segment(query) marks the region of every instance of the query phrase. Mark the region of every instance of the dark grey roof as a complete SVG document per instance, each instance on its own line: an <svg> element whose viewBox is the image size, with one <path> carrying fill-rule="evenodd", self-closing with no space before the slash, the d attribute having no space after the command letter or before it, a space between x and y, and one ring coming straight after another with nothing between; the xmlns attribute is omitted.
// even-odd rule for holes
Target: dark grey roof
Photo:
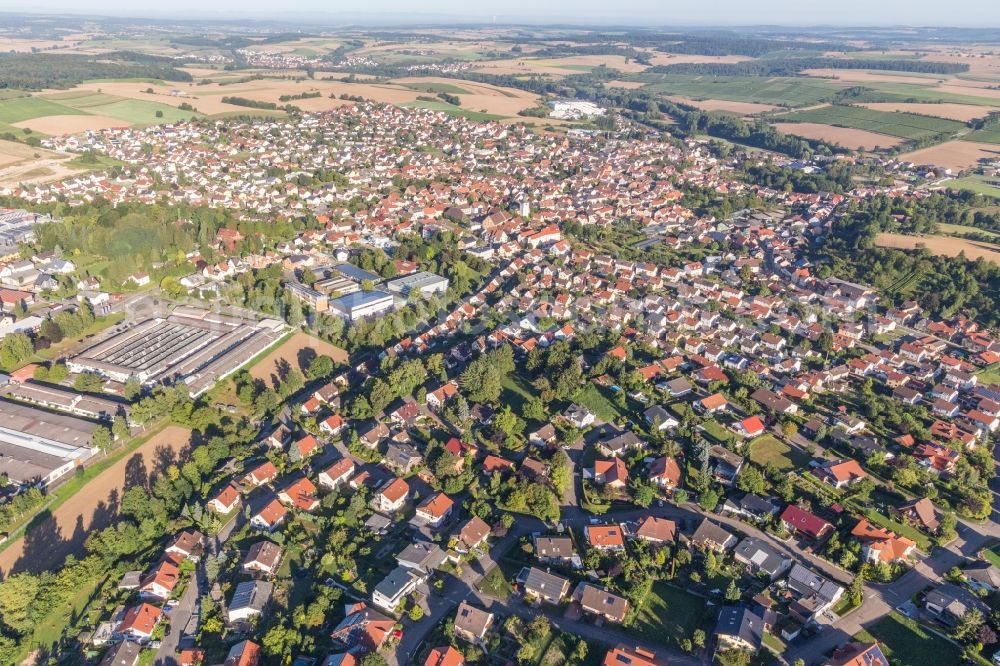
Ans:
<svg viewBox="0 0 1000 666"><path fill-rule="evenodd" d="M760 647L764 631L764 621L762 616L745 606L724 607L720 614L716 628L716 634L737 637L758 648Z"/></svg>

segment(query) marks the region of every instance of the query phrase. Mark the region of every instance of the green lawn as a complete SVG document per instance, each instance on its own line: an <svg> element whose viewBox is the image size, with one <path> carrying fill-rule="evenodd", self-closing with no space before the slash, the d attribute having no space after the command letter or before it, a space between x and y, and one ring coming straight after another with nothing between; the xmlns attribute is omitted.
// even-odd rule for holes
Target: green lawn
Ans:
<svg viewBox="0 0 1000 666"><path fill-rule="evenodd" d="M962 652L960 648L944 639L923 629L916 622L897 613L893 612L872 626L869 631L863 630L854 636L855 640L866 642L877 640L890 663L910 666L940 666L944 664L957 664L962 662Z"/></svg>
<svg viewBox="0 0 1000 666"><path fill-rule="evenodd" d="M701 427L710 438L721 444L724 444L735 439L735 435L729 431L714 419L708 419L700 424Z"/></svg>
<svg viewBox="0 0 1000 666"><path fill-rule="evenodd" d="M480 581L477 586L481 592L494 597L502 601L506 601L514 589L507 580L502 569L498 566L493 566Z"/></svg>
<svg viewBox="0 0 1000 666"><path fill-rule="evenodd" d="M530 398L534 397L538 394L533 387L521 376L515 373L503 379L502 383L501 404L510 404L515 413L523 416L524 405Z"/></svg>
<svg viewBox="0 0 1000 666"><path fill-rule="evenodd" d="M1000 383L1000 362L998 362L987 366L976 373L979 382L989 384Z"/></svg>
<svg viewBox="0 0 1000 666"><path fill-rule="evenodd" d="M614 392L610 388L599 386L591 382L589 382L574 394L573 401L587 408L601 419L605 421L614 421L620 418L630 416L628 409L617 406L613 399Z"/></svg>
<svg viewBox="0 0 1000 666"><path fill-rule="evenodd" d="M989 547L982 549L981 553L984 558L995 566L1000 567L1000 544L994 544Z"/></svg>
<svg viewBox="0 0 1000 666"><path fill-rule="evenodd" d="M753 440L749 445L749 459L754 463L762 467L772 463L782 470L804 469L811 458L805 453L779 440L774 435L767 433Z"/></svg>
<svg viewBox="0 0 1000 666"><path fill-rule="evenodd" d="M656 642L665 642L665 638L676 647L682 639L689 638L696 629L700 627L707 611L707 604L704 599L660 581L654 584L630 629L645 639Z"/></svg>
<svg viewBox="0 0 1000 666"><path fill-rule="evenodd" d="M4 100L0 101L0 122L9 123L14 123L46 116L59 115L86 115L86 112L56 103L41 97L32 96Z"/></svg>
<svg viewBox="0 0 1000 666"><path fill-rule="evenodd" d="M806 122L853 128L875 132L906 139L923 139L942 133L956 133L966 127L963 123L946 119L909 113L880 111L861 107L838 105L776 116L775 121Z"/></svg>
<svg viewBox="0 0 1000 666"><path fill-rule="evenodd" d="M972 175L961 178L951 180L946 182L947 186L952 189L963 190L1000 198L1000 188L987 183L983 176L976 175Z"/></svg>
<svg viewBox="0 0 1000 666"><path fill-rule="evenodd" d="M183 111L169 105L141 100L125 99L101 106L91 107L93 113L104 115L136 124L152 124L174 122L189 119L193 116L202 115L189 111ZM163 117L157 117L156 112L161 112Z"/></svg>

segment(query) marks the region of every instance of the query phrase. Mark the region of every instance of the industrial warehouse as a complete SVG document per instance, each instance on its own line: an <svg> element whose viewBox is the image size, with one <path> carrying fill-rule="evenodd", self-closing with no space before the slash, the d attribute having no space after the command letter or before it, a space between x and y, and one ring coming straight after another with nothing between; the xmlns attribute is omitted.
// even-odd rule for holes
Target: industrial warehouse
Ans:
<svg viewBox="0 0 1000 666"><path fill-rule="evenodd" d="M68 362L69 370L78 373L96 373L115 381L125 382L133 377L144 384L184 382L193 396L197 397L213 386L215 382L232 374L278 340L287 327L278 320L266 319L256 322L190 307L178 306L168 317L148 320L89 348Z"/></svg>
<svg viewBox="0 0 1000 666"><path fill-rule="evenodd" d="M92 445L92 440L97 424L74 417L50 413L31 406L0 400L0 475L6 476L11 482L21 485L39 484L48 485L68 473L96 452Z"/></svg>

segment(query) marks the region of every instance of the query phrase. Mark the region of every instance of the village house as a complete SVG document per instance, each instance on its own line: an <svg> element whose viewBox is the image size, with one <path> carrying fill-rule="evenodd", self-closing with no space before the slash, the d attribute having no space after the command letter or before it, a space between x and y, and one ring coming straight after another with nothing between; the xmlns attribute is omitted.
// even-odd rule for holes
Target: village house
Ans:
<svg viewBox="0 0 1000 666"><path fill-rule="evenodd" d="M257 574L265 576L272 576L276 573L282 557L282 548L270 541L262 540L252 545L242 563L242 571L247 574Z"/></svg>

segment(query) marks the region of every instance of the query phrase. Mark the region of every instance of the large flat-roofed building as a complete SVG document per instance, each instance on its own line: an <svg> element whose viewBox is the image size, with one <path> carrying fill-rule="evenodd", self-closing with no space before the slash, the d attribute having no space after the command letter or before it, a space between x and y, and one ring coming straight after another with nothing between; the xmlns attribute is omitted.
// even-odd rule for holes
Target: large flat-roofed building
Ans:
<svg viewBox="0 0 1000 666"><path fill-rule="evenodd" d="M394 305L393 296L387 292L375 290L375 291L362 291L343 296L330 302L330 310L336 314L353 321L359 319L380 314L391 310Z"/></svg>
<svg viewBox="0 0 1000 666"><path fill-rule="evenodd" d="M377 274L348 263L343 263L337 265L332 268L332 272L335 273L359 283L366 281L370 281L374 284L378 284L383 279Z"/></svg>
<svg viewBox="0 0 1000 666"><path fill-rule="evenodd" d="M93 434L98 426L94 423L74 417L50 413L34 407L0 399L0 473L11 481L21 485L39 484L48 485L68 473L96 452L92 445Z"/></svg>
<svg viewBox="0 0 1000 666"><path fill-rule="evenodd" d="M425 296L437 293L443 293L447 291L449 284L449 279L425 271L407 275L390 281L385 285L388 291L406 296L415 291Z"/></svg>
<svg viewBox="0 0 1000 666"><path fill-rule="evenodd" d="M69 361L67 365L72 372L94 372L118 382L126 382L132 377L145 384L185 382L193 396L200 395L217 381L237 371L279 338L286 329L284 323L270 318L255 322L179 305L168 317L148 320L89 348Z"/></svg>
<svg viewBox="0 0 1000 666"><path fill-rule="evenodd" d="M111 421L117 416L128 416L127 405L114 400L77 392L63 387L27 381L23 383L10 386L3 394L18 401L36 404L54 410L90 419L105 421Z"/></svg>
<svg viewBox="0 0 1000 666"><path fill-rule="evenodd" d="M0 209L0 258L19 254L21 244L33 242L35 238L34 227L51 221L51 217L28 212L22 209Z"/></svg>
<svg viewBox="0 0 1000 666"><path fill-rule="evenodd" d="M361 288L359 283L346 277L340 276L335 276L317 281L313 286L315 290L320 292L329 296L336 295L337 297L358 292Z"/></svg>
<svg viewBox="0 0 1000 666"><path fill-rule="evenodd" d="M327 311L329 302L328 296L320 292L305 285L293 282L291 282L286 285L286 290L294 297L300 301L305 303L317 312L323 312Z"/></svg>

